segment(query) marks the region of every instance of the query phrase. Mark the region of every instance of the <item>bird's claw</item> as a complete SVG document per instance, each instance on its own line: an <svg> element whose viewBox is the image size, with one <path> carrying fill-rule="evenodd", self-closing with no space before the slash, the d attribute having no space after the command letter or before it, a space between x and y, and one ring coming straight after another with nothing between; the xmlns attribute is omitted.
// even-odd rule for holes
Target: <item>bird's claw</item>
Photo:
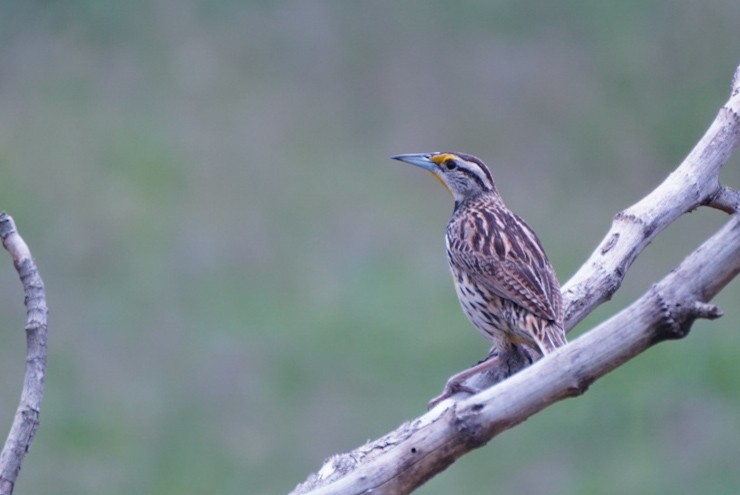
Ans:
<svg viewBox="0 0 740 495"><path fill-rule="evenodd" d="M444 400L458 393L465 393L473 395L480 391L465 385L460 381L454 379L454 376L453 379L448 380L441 394L435 397L428 402L428 411Z"/></svg>

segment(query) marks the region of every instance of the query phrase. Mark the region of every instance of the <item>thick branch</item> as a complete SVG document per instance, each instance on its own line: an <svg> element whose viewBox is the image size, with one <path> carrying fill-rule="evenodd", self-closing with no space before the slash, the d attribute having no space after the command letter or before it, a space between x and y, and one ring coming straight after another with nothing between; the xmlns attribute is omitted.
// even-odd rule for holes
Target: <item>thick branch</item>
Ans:
<svg viewBox="0 0 740 495"><path fill-rule="evenodd" d="M403 425L393 432L350 453L331 458L319 472L297 487L293 493L317 495L374 493L379 494L401 494L410 492L470 450L483 446L495 436L561 399L582 394L592 382L658 342L685 336L696 318L717 318L720 314L719 309L706 303L740 272L740 215L734 215L730 222L688 257L672 272L629 307L579 338L497 385L459 402L446 401L415 421Z"/></svg>
<svg viewBox="0 0 740 495"><path fill-rule="evenodd" d="M4 248L10 253L23 285L27 314L26 331L27 345L26 366L23 387L18 407L11 428L0 456L0 495L12 494L22 461L29 448L39 424L39 415L42 398L47 356L47 316L48 312L44 286L27 244L18 233L11 217L3 211L0 215L0 235Z"/></svg>

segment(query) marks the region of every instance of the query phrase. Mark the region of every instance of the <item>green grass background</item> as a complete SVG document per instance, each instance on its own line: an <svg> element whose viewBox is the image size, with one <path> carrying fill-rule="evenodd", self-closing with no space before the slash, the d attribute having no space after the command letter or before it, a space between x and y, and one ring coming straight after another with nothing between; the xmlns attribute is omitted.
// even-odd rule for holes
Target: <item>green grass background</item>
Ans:
<svg viewBox="0 0 740 495"><path fill-rule="evenodd" d="M60 2L10 0L0 4L0 207L12 214L33 251L47 286L50 309L50 356L40 430L21 472L16 494L91 494L286 493L332 454L349 450L421 413L449 376L480 359L488 348L459 311L444 258L443 230L453 204L443 189L420 170L388 160L390 154L451 149L474 153L489 163L506 202L538 231L562 280L569 278L605 234L613 214L645 195L683 159L726 99L731 75L740 60L737 0L456 2L452 1L139 1L83 0ZM740 286L735 281L717 300L727 314L715 323L698 322L687 340L661 345L597 382L584 397L555 405L462 460L418 490L420 494L611 494L737 493L740 488ZM578 328L580 332L628 304L727 220L721 212L701 210L678 220L639 257L618 294ZM24 359L22 295L8 257L0 263L0 427L7 431L17 402ZM725 184L740 187L738 159L733 157L721 176Z"/></svg>

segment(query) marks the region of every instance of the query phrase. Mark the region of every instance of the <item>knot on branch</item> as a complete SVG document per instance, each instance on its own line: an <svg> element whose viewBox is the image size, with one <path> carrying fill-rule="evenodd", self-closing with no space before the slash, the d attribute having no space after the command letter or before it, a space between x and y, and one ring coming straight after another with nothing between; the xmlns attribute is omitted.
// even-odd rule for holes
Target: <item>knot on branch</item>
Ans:
<svg viewBox="0 0 740 495"><path fill-rule="evenodd" d="M656 328L656 336L659 341L684 338L688 334L689 328L684 328L674 316L671 306L666 299L661 293L657 285L653 285L651 289L661 315L660 323ZM680 303L676 303L675 307L680 307Z"/></svg>
<svg viewBox="0 0 740 495"><path fill-rule="evenodd" d="M656 327L655 336L657 341L681 339L687 336L695 319L708 319L712 320L721 317L723 313L718 306L700 301L694 301L687 305L680 302L669 302L667 298L662 293L658 286L654 285L651 290L661 315L660 324Z"/></svg>
<svg viewBox="0 0 740 495"><path fill-rule="evenodd" d="M478 448L486 444L490 439L490 435L487 435L479 420L479 413L483 407L481 404L475 404L470 408L459 411L453 420L453 424L457 432L462 443L470 449Z"/></svg>
<svg viewBox="0 0 740 495"><path fill-rule="evenodd" d="M627 224L632 224L638 227L645 238L650 237L656 230L656 226L654 222L648 221L643 217L632 212L632 208L618 212L613 218L614 222L619 222Z"/></svg>

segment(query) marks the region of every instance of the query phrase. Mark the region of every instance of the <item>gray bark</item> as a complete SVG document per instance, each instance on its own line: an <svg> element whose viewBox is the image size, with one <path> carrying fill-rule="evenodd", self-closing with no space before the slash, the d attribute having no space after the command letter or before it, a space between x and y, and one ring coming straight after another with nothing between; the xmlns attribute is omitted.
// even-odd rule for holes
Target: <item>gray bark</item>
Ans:
<svg viewBox="0 0 740 495"><path fill-rule="evenodd" d="M27 316L25 329L27 344L26 364L22 392L10 431L0 455L0 495L8 495L12 494L23 459L29 448L39 425L39 417L44 388L44 379L46 371L47 351L47 317L48 313L44 285L27 244L18 233L12 218L3 211L0 215L0 236L4 247L12 257L14 265L19 275L23 286Z"/></svg>

